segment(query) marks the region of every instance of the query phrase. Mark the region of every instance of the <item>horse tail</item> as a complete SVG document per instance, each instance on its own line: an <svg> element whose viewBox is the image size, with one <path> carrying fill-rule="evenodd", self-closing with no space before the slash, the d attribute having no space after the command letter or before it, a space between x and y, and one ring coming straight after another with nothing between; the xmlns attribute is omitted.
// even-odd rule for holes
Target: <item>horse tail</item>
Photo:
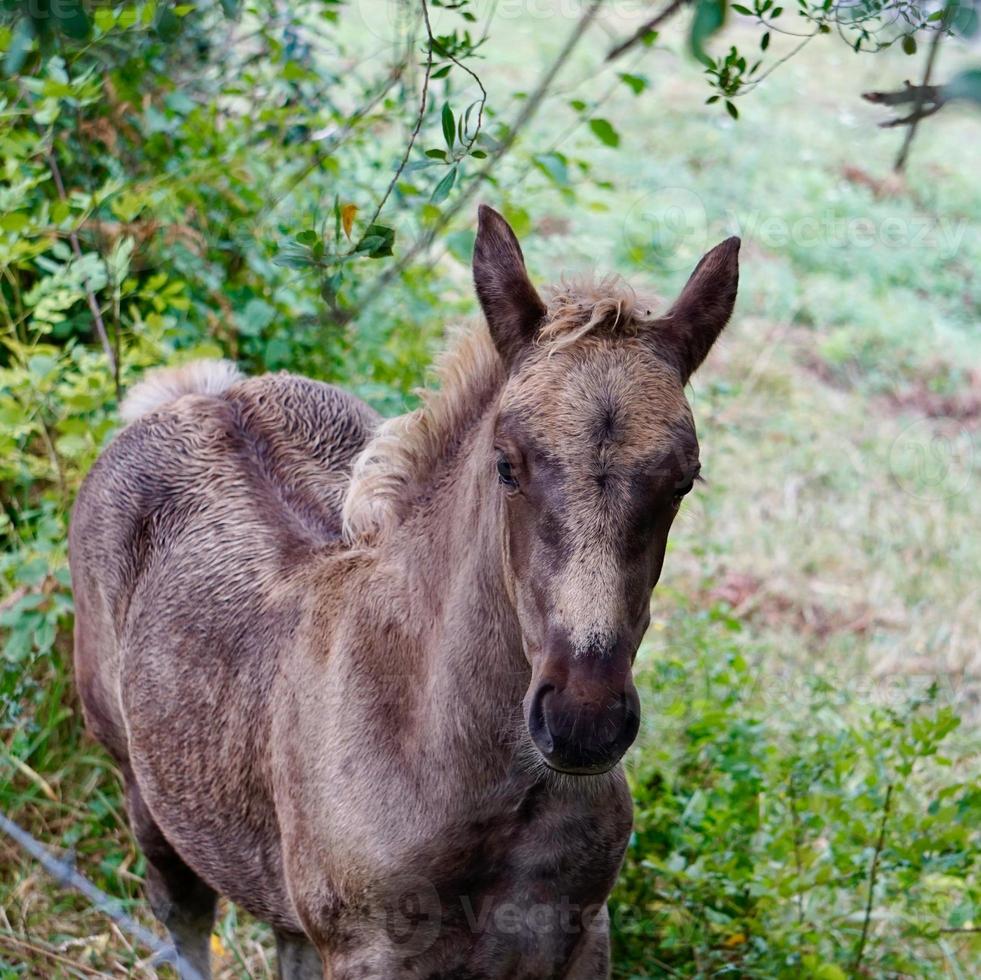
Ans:
<svg viewBox="0 0 981 980"><path fill-rule="evenodd" d="M199 360L176 367L165 367L152 370L134 387L127 393L120 406L120 413L124 421L129 423L174 401L187 394L195 394L216 397L221 395L235 383L243 378L237 367L228 360Z"/></svg>

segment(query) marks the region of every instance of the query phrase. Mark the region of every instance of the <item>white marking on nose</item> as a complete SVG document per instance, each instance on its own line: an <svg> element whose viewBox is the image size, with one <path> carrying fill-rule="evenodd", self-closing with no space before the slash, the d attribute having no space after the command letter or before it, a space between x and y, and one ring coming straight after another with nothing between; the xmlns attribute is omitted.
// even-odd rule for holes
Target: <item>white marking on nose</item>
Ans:
<svg viewBox="0 0 981 980"><path fill-rule="evenodd" d="M555 617L557 624L568 633L575 657L587 656L598 650L606 650L612 645L623 617L622 572L611 550L607 548L588 548L577 552L569 561L553 587Z"/></svg>

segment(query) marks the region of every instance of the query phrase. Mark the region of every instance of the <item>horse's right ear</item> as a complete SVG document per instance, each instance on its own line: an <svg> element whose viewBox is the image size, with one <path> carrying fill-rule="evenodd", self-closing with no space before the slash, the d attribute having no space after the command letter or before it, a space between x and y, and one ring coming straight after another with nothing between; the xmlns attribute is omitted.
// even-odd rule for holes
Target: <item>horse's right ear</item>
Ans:
<svg viewBox="0 0 981 980"><path fill-rule="evenodd" d="M514 233L504 218L490 207L482 204L478 210L478 229L474 246L473 273L476 291L488 324L492 339L504 363L509 367L519 360L524 350L534 339L547 309L529 280L520 246Z"/></svg>

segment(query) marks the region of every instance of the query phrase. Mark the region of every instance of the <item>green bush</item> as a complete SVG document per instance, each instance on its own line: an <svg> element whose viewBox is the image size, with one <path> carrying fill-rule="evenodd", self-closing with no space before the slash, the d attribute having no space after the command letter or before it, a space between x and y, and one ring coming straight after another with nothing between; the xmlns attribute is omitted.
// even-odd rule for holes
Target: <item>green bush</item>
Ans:
<svg viewBox="0 0 981 980"><path fill-rule="evenodd" d="M623 873L611 904L620 977L677 976L800 977L837 980L850 976L933 976L945 939L964 938L981 910L981 793L965 748L951 743L960 721L935 684L921 692L879 689L879 699L866 699L839 678L818 675L767 679L750 665L754 642L723 606L702 613L677 616L670 625L671 646L689 651L684 660L656 650L639 675L646 717L654 719L631 772L637 817Z"/></svg>

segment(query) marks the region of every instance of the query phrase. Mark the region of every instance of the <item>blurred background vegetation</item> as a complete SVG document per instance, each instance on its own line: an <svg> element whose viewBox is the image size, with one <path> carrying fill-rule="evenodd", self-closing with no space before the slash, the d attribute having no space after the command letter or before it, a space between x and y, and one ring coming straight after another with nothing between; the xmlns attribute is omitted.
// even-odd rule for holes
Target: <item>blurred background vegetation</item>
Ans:
<svg viewBox="0 0 981 980"><path fill-rule="evenodd" d="M287 369L343 384L389 415L409 408L448 326L474 311L468 272L476 199L497 204L523 238L532 275L545 284L565 271L614 270L670 298L705 249L732 232L744 236L742 288L736 319L691 388L707 477L677 525L639 665L646 729L629 759L638 815L621 883L612 900L617 977L975 977L981 972L978 618L981 613L977 431L981 417L981 217L975 5L866 2L640 3L312 0L181 4L3 0L0 24L0 537L0 807L150 923L140 888L143 864L124 823L119 781L104 753L84 736L70 673L72 604L65 557L66 525L79 480L116 430L118 397L147 367L205 356L230 356L250 372ZM157 976L144 949L0 839L0 976ZM269 932L227 906L213 942L221 977L274 976ZM896 161L910 127L876 128L894 116L924 117L914 140Z"/></svg>

